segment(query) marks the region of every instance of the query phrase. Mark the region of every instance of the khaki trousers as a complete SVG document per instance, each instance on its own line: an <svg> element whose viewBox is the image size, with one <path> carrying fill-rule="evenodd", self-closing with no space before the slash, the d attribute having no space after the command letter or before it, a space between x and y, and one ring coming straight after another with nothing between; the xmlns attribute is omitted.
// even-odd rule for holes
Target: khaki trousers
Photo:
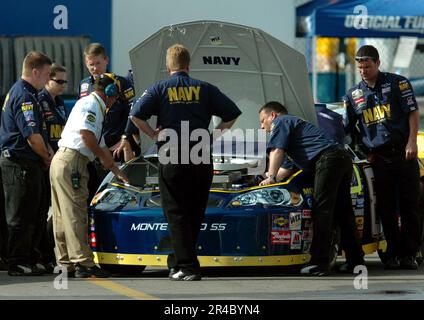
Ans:
<svg viewBox="0 0 424 320"><path fill-rule="evenodd" d="M87 207L88 189L87 185L88 179L88 173L87 166L89 159L73 149L61 147L57 152L53 158L50 169L51 193L52 198L53 220L53 228L58 264L66 266L70 272L75 268L75 264L79 264L86 267L94 267L93 254L88 242L88 218ZM75 190L72 186L71 173L76 170L80 173L80 188Z"/></svg>

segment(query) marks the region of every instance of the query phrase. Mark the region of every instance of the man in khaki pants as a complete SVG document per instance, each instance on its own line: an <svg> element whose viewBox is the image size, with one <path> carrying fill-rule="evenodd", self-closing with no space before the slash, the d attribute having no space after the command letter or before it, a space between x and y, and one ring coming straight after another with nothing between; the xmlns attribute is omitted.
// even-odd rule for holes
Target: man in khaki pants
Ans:
<svg viewBox="0 0 424 320"><path fill-rule="evenodd" d="M121 181L128 182L127 178L116 166L110 153L105 144L102 134L105 116L109 108L117 99L119 92L119 83L114 74L105 73L95 78L94 92L87 96L77 101L70 115L62 134L61 139L58 143L59 149L53 158L50 170L50 176L52 196L53 220L54 237L57 250L59 264L66 267L71 274L75 271L75 277L81 278L92 277L107 277L108 273L96 266L93 259L93 254L88 242L87 207L88 189L87 185L88 179L87 164L97 157L105 169L111 170Z"/></svg>

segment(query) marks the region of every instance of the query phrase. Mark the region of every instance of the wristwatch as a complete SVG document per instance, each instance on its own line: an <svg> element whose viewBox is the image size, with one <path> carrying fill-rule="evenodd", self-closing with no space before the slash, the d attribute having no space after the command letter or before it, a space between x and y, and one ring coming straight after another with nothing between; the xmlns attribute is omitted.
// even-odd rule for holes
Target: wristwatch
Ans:
<svg viewBox="0 0 424 320"><path fill-rule="evenodd" d="M276 176L274 175L269 175L269 179L274 180L272 181L277 182L276 180Z"/></svg>

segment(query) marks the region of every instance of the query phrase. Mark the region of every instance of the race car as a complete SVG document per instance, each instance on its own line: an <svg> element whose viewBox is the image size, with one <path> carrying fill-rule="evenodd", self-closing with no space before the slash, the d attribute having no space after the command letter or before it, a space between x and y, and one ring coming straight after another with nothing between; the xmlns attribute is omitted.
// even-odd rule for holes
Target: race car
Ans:
<svg viewBox="0 0 424 320"><path fill-rule="evenodd" d="M268 186L258 186L258 173L255 169L261 160L257 155L248 155L242 158L226 153L214 152L214 175L204 222L202 226L197 247L200 267L268 266L299 266L308 262L310 258L309 251L312 238L312 225L311 212L313 185L312 177L299 170L289 180ZM166 266L167 256L171 251L170 240L167 223L162 210L157 172L158 160L157 154L153 153L138 158L126 164L122 168L129 178L131 185L122 184L111 175L107 177L92 201L90 211L90 243L95 255L96 261L104 268L116 272L140 272L147 266ZM379 249L385 250L385 243L380 224L375 214L375 200L373 196L372 171L365 162L358 162L354 167L351 189L351 194L358 232L361 239L365 253L372 253ZM333 263L340 252L340 230L335 230L333 237ZM187 186L195 177L187 177Z"/></svg>

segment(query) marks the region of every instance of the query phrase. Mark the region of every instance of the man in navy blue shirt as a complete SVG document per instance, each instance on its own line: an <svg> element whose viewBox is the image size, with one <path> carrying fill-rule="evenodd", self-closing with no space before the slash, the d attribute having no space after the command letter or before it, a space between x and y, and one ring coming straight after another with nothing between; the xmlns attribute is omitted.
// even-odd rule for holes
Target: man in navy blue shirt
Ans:
<svg viewBox="0 0 424 320"><path fill-rule="evenodd" d="M419 244L418 204L419 186L419 173L417 159L417 135L419 120L418 106L410 83L406 78L395 74L379 72L380 61L377 49L369 45L364 45L358 50L356 57L357 65L362 78L361 82L349 90L344 98L347 114L345 125L347 133L354 133L357 125L361 135L363 146L374 172L377 201L377 211L381 218L387 246L387 260L384 265L386 269L418 269L415 257ZM401 227L398 221L398 213L401 218Z"/></svg>
<svg viewBox="0 0 424 320"><path fill-rule="evenodd" d="M344 128L343 119L342 115L338 114L338 113L327 108L325 104L321 103L319 104L315 104L315 109L317 117L318 122L318 126L321 131L328 139L333 140L340 144L342 146L344 146L345 133Z"/></svg>
<svg viewBox="0 0 424 320"><path fill-rule="evenodd" d="M58 141L60 140L61 134L65 126L67 118L65 110L65 105L62 96L67 86L67 70L62 66L57 64L53 64L51 70L50 78L45 87L38 95L38 100L41 108L41 112L45 121L47 129L47 134L48 142L55 154L58 149ZM54 253L54 243L52 219L48 219L48 213L51 201L49 173L47 170L44 174L44 190L42 196L42 211L40 224L38 232L40 232L41 240L39 250L41 254L41 259L40 263L43 265L47 272L52 273L56 263L56 259Z"/></svg>
<svg viewBox="0 0 424 320"><path fill-rule="evenodd" d="M347 263L341 267L342 271L352 271L356 265L363 264L363 252L355 231L355 223L350 194L350 186L352 175L352 161L348 152L335 142L327 139L318 128L307 122L289 114L283 105L278 102L270 101L260 108L259 115L261 127L270 133L267 149L269 156L268 178L262 181L260 185L264 186L277 183L276 176L285 156L299 168L315 173L312 213L313 225L313 238L311 248L311 259L310 264L301 270L301 274L320 276L328 275L331 270L331 257L330 257L334 226L338 224L341 228L342 246L345 250Z"/></svg>
<svg viewBox="0 0 424 320"><path fill-rule="evenodd" d="M195 144L190 142L189 135L195 131L205 133L206 140L209 140L208 127L213 114L223 119L217 129L222 130L229 129L241 113L237 106L216 87L206 82L191 78L188 74L189 69L190 55L187 49L181 45L176 44L167 49L166 66L171 77L167 80L158 82L147 89L134 105L130 114L131 120L145 133L154 140L158 140L159 156L159 184L163 209L169 225L173 252L168 258L168 264L171 280L193 281L201 279L199 262L197 258L196 247L197 240L206 207L213 175L213 167L211 158L210 141L204 141L200 163L193 154ZM153 114L158 116L157 129L153 130L147 121ZM170 137L176 135L178 141L162 141L161 136L168 132ZM166 164L170 157L172 162Z"/></svg>
<svg viewBox="0 0 424 320"><path fill-rule="evenodd" d="M1 152L0 165L5 197L6 215L8 226L8 274L12 276L21 275L32 275L42 273L35 265L33 250L37 247L35 229L39 220L42 185L42 170L49 167L53 154L45 139L46 130L37 98L38 91L42 89L49 79L52 61L40 52L29 52L24 60L21 79L14 84L8 93L4 103L0 129L0 142Z"/></svg>
<svg viewBox="0 0 424 320"><path fill-rule="evenodd" d="M139 141L139 133L137 129L128 118L130 110L134 97L134 89L132 84L125 78L120 76L116 76L118 81L119 97L109 110L106 116L104 127L104 137L106 145L111 151L116 159L123 161L129 161L136 155L140 153ZM107 68L109 61L105 48L99 43L90 43L84 50L84 57L86 66L91 76L86 78L81 81L79 89L79 98L87 96L93 91L94 78L107 72ZM91 199L94 195L101 182L108 173L97 161L89 164L90 179L89 182L89 198ZM115 152L122 143L123 157L120 153Z"/></svg>

